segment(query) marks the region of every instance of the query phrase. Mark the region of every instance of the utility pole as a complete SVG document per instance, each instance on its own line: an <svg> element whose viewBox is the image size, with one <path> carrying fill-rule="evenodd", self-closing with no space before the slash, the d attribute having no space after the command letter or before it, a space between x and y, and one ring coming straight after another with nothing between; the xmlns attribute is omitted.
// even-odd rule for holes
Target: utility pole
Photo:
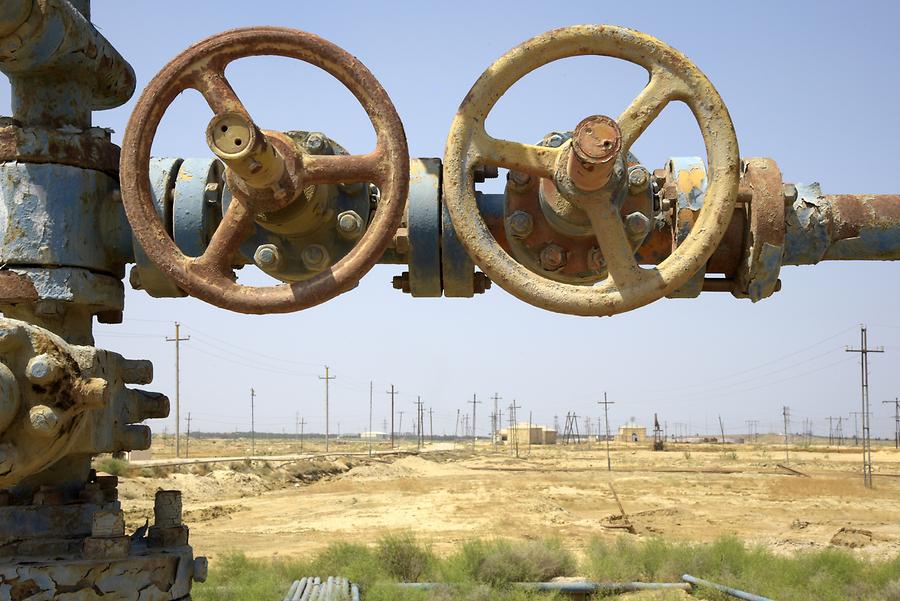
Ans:
<svg viewBox="0 0 900 601"><path fill-rule="evenodd" d="M429 421L430 441L432 445L434 444L433 421L433 408L429 408L428 412L429 414Z"/></svg>
<svg viewBox="0 0 900 601"><path fill-rule="evenodd" d="M251 387L251 456L255 456L255 390Z"/></svg>
<svg viewBox="0 0 900 601"><path fill-rule="evenodd" d="M829 432L828 445L833 447L834 441L834 428L833 423L834 417L829 416L825 418L829 424Z"/></svg>
<svg viewBox="0 0 900 601"><path fill-rule="evenodd" d="M424 436L422 432L423 417L422 419L423 411L421 397L417 395L417 400L414 404L416 405L416 420L417 424L416 428L417 432L417 449L421 450L424 443Z"/></svg>
<svg viewBox="0 0 900 601"><path fill-rule="evenodd" d="M304 434L304 427L306 423L304 418L301 417L299 421L299 426L300 448L300 453L303 454Z"/></svg>
<svg viewBox="0 0 900 601"><path fill-rule="evenodd" d="M187 428L186 447L185 458L189 457L190 430L191 418L191 414L192 413L188 412L187 423Z"/></svg>
<svg viewBox="0 0 900 601"><path fill-rule="evenodd" d="M752 438L754 442L758 442L758 420L745 420L748 427L748 438Z"/></svg>
<svg viewBox="0 0 900 601"><path fill-rule="evenodd" d="M460 415L460 411L458 408L457 412L456 421L454 432L454 449L455 447L456 441L459 437L459 427Z"/></svg>
<svg viewBox="0 0 900 601"><path fill-rule="evenodd" d="M883 401L883 404L894 404L895 408L895 448L900 449L900 397L895 397L895 401Z"/></svg>
<svg viewBox="0 0 900 601"><path fill-rule="evenodd" d="M319 379L325 381L325 449L326 453L329 452L330 435L329 392L329 387L330 381L336 379L336 376L329 376L329 368L326 364L325 369L325 376L319 376Z"/></svg>
<svg viewBox="0 0 900 601"><path fill-rule="evenodd" d="M476 405L481 403L481 401L478 401L475 394L473 394L473 398L471 402L473 406L472 419L472 448L474 453L476 443L476 414Z"/></svg>
<svg viewBox="0 0 900 601"><path fill-rule="evenodd" d="M492 430L492 444L496 450L497 440L499 436L500 423L499 422L499 410L498 401L503 399L501 398L496 391L492 397L493 403Z"/></svg>
<svg viewBox="0 0 900 601"><path fill-rule="evenodd" d="M372 456L373 422L373 381L370 380L370 389L369 424L369 430L368 434L369 440L368 449L370 458Z"/></svg>
<svg viewBox="0 0 900 601"><path fill-rule="evenodd" d="M532 411L529 411L528 437L528 455L530 456L531 451L532 429L533 428L532 421Z"/></svg>
<svg viewBox="0 0 900 601"><path fill-rule="evenodd" d="M790 414L790 410L788 406L783 406L784 433L785 455L785 463L788 464L789 462L789 434Z"/></svg>
<svg viewBox="0 0 900 601"><path fill-rule="evenodd" d="M608 415L608 406L616 403L607 400L607 393L604 392L604 400L597 403L603 405L604 411L605 426L606 450L608 469L608 471L611 471L610 441L610 433Z"/></svg>
<svg viewBox="0 0 900 601"><path fill-rule="evenodd" d="M522 408L516 404L515 398L509 408L510 430L511 435L514 439L514 444L513 448L517 459L519 456L519 445L517 421L517 409Z"/></svg>
<svg viewBox="0 0 900 601"><path fill-rule="evenodd" d="M399 424L398 433L401 438L403 434L402 429L403 418L404 412L405 411L401 410L399 412Z"/></svg>
<svg viewBox="0 0 900 601"><path fill-rule="evenodd" d="M395 395L399 393L395 389L395 387L392 383L391 386L390 391L387 391L391 398L391 406L390 410L391 420L391 431L390 435L391 445L391 449L395 449L395 436L394 421Z"/></svg>
<svg viewBox="0 0 900 601"><path fill-rule="evenodd" d="M859 349L847 348L845 352L855 352L861 354L861 390L863 450L863 465L864 487L873 488L872 471L870 425L870 420L868 358L868 353L884 353L883 347L874 348L867 348L867 329L865 325L860 326L861 343Z"/></svg>
<svg viewBox="0 0 900 601"><path fill-rule="evenodd" d="M723 421L720 414L719 416L718 414L718 419L720 427L721 437L721 447L724 454L725 451L725 437Z"/></svg>
<svg viewBox="0 0 900 601"><path fill-rule="evenodd" d="M190 336L182 338L180 335L180 323L175 321L175 334L174 338L167 337L166 341L175 343L175 372L176 376L175 389L175 422L176 426L175 439L175 452L176 458L180 456L180 342L189 340Z"/></svg>

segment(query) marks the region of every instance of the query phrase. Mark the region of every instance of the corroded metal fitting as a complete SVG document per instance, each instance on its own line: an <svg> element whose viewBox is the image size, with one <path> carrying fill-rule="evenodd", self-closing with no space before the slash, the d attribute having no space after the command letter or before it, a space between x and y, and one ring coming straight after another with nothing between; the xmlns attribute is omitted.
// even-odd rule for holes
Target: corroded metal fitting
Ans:
<svg viewBox="0 0 900 601"><path fill-rule="evenodd" d="M602 188L609 180L622 144L619 126L612 118L601 115L594 115L580 121L573 134L571 151L567 167L568 173L574 184L583 191L593 191Z"/></svg>
<svg viewBox="0 0 900 601"><path fill-rule="evenodd" d="M174 528L182 525L182 498L181 491L175 490L160 490L156 492L154 503L154 525L158 528Z"/></svg>

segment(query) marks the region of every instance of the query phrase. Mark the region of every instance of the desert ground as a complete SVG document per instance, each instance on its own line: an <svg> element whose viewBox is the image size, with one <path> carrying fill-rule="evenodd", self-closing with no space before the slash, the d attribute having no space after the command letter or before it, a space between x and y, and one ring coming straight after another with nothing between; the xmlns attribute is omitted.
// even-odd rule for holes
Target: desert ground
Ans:
<svg viewBox="0 0 900 601"><path fill-rule="evenodd" d="M367 457L367 444L356 441L332 442L330 455L322 455L321 441L307 441L303 456L290 455L299 451L296 439L258 439L255 450L267 458L172 466L171 440L157 439L154 460L133 463L131 475L121 478L120 495L130 529L141 525L152 512L153 492L159 488L183 490L185 517L196 552L212 557L237 549L257 558L313 554L334 541L374 542L385 533L410 530L440 553L474 537L560 538L575 551L585 548L592 538L663 537L675 541L708 542L727 533L782 553L835 545L872 558L895 557L900 551L900 451L882 444L874 448L875 488L863 488L860 449L816 444L790 447L788 465L803 476L784 469L785 448L774 440L757 444L670 444L661 452L652 451L649 444L612 444L612 471L607 471L606 449L600 443L521 448L518 459L506 448L495 449L488 443L444 442L427 445L420 453L411 439L400 443L404 453L388 454L385 443L376 444L374 457ZM249 440L206 439L191 442L190 457L239 457L249 451ZM634 532L626 530L610 485L614 487Z"/></svg>

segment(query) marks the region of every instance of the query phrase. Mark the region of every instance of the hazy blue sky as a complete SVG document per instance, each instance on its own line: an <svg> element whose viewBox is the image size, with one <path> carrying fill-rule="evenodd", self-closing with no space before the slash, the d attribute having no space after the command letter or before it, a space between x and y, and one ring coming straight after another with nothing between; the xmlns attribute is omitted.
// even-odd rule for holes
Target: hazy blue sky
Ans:
<svg viewBox="0 0 900 601"><path fill-rule="evenodd" d="M827 434L825 416L859 411L859 357L842 349L859 343L858 323L870 324L869 342L888 351L871 359L871 388L876 434L893 431L892 409L880 402L900 395L900 267L892 263L844 263L782 270L783 291L756 305L711 292L696 300L664 300L628 314L605 319L568 317L538 310L497 289L470 300L413 299L390 288L397 267L377 267L355 290L323 306L296 314L255 317L230 313L191 299L159 300L128 290L124 326L98 326L98 344L132 357L152 358L157 370L153 388L174 396L172 320L180 320L191 340L182 346L182 417L191 411L195 431L249 429L249 388L257 389L257 429L292 432L298 411L316 431L324 428L322 365L332 367L332 430L358 431L367 427L370 378L374 381L376 426L389 417L387 389L392 382L400 391L396 408L411 416L417 394L435 411L435 431L452 432L457 411L477 392L479 433L487 432L490 394L500 393L503 411L512 399L544 423L572 411L595 418L602 413L595 403L608 390L614 426L633 416L648 423L656 411L664 421L690 423L692 431L715 430L720 413L729 432L745 432L744 419L759 419L761 431L780 425L782 404L791 406L795 430L809 417ZM266 24L298 27L330 39L363 60L390 93L404 123L412 156L442 156L448 127L460 101L482 71L509 48L545 30L570 24L609 23L641 29L681 49L707 73L731 110L743 156L773 156L789 182L821 181L825 193L896 193L900 115L897 111L898 2L716 2L685 4L638 2L198 2L95 0L93 20L134 66L141 89L168 60L196 40L231 27ZM497 106L488 130L509 139L535 141L549 130L569 129L590 113L618 114L646 80L641 68L598 57L560 61L526 78ZM232 82L262 128L322 130L356 153L371 149L375 136L352 96L316 69L284 59L251 59L230 68ZM633 149L653 169L671 156L701 153L701 138L686 108L671 105ZM211 114L196 96L184 96L172 109L154 146L156 156L209 156L202 134ZM95 124L114 128L119 142L133 104L94 116ZM8 114L8 85L0 83L0 112ZM174 428L172 418L153 423L155 429Z"/></svg>

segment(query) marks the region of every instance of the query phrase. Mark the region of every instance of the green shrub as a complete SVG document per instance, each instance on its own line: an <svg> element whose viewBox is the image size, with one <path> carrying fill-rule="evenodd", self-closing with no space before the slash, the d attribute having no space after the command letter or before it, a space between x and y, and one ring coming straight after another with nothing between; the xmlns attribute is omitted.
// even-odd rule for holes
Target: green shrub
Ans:
<svg viewBox="0 0 900 601"><path fill-rule="evenodd" d="M514 582L533 582L546 581L556 577L573 575L576 570L575 557L556 540L526 541L497 539L489 541L476 540L465 544L459 552L445 561L444 581L480 582L498 586Z"/></svg>
<svg viewBox="0 0 900 601"><path fill-rule="evenodd" d="M377 548L377 557L385 571L391 576L402 582L417 582L428 573L434 561L434 557L430 550L418 543L412 533L405 533L385 536L379 540Z"/></svg>
<svg viewBox="0 0 900 601"><path fill-rule="evenodd" d="M118 476L127 476L131 474L132 470L131 466L126 460L114 458L110 456L101 457L94 460L94 469L99 472L104 472L111 475Z"/></svg>

